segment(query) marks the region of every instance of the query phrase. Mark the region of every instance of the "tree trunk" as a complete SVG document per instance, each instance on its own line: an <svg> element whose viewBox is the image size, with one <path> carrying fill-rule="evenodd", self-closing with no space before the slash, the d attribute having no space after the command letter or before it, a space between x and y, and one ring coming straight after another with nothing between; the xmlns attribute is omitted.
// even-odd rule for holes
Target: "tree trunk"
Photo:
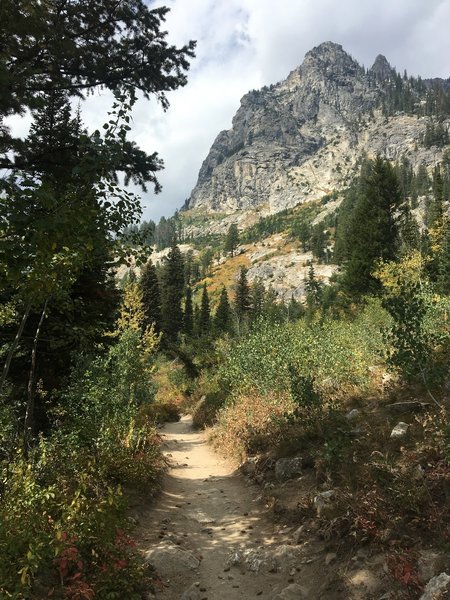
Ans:
<svg viewBox="0 0 450 600"><path fill-rule="evenodd" d="M28 385L28 394L24 428L24 444L26 445L27 441L31 438L35 431L35 399L36 377L36 367L37 347L43 322L46 314L48 303L48 299L46 299L35 334L31 356L31 362Z"/></svg>
<svg viewBox="0 0 450 600"><path fill-rule="evenodd" d="M8 375L11 362L14 354L16 350L21 337L23 333L24 328L29 315L31 307L31 302L28 302L18 330L13 342L8 353L5 363L0 383L0 396L2 395L5 383Z"/></svg>

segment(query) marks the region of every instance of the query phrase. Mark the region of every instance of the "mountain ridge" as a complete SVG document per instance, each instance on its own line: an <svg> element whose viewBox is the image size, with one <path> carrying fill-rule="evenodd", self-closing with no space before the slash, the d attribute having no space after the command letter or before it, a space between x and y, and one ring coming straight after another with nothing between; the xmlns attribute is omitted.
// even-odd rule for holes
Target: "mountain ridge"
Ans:
<svg viewBox="0 0 450 600"><path fill-rule="evenodd" d="M337 43L325 42L306 53L304 61L289 73L285 81L244 94L232 122L232 128L219 133L201 167L197 183L184 209L227 214L234 221L243 219L245 213L271 214L317 198L331 191L344 189L352 177L361 154L374 155L378 153L394 161L406 154L414 167L422 162L430 170L442 156L439 148L422 148L421 144L430 116L398 111L386 116L385 103L394 101L400 85L404 99L411 97L410 104L416 110L434 87L439 86L446 92L450 85L449 81L440 79L418 80L401 78L383 55L378 55L370 69L366 70ZM450 122L447 114L443 125L448 131Z"/></svg>

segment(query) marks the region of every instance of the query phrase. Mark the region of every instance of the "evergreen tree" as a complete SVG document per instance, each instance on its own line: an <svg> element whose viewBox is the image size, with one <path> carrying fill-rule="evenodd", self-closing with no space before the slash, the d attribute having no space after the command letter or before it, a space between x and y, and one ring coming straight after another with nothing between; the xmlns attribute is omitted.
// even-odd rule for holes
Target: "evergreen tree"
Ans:
<svg viewBox="0 0 450 600"><path fill-rule="evenodd" d="M448 219L446 219L444 224L443 229L438 262L438 277L437 286L439 293L446 295L450 295L450 223Z"/></svg>
<svg viewBox="0 0 450 600"><path fill-rule="evenodd" d="M174 240L167 257L167 261L164 267L163 276L162 307L162 328L167 337L172 341L176 339L183 326L183 314L181 304L184 293L184 263L181 251Z"/></svg>
<svg viewBox="0 0 450 600"><path fill-rule="evenodd" d="M221 332L226 332L230 330L231 322L231 313L227 290L224 286L221 292L218 306L215 315L214 323L217 330Z"/></svg>
<svg viewBox="0 0 450 600"><path fill-rule="evenodd" d="M201 301L199 320L199 333L203 336L207 335L210 331L211 327L209 295L208 294L206 283L203 286Z"/></svg>
<svg viewBox="0 0 450 600"><path fill-rule="evenodd" d="M236 224L231 224L228 230L225 242L224 251L230 253L233 258L234 253L239 244L239 232Z"/></svg>
<svg viewBox="0 0 450 600"><path fill-rule="evenodd" d="M248 268L242 267L240 271L238 280L236 288L235 303L235 312L239 319L241 319L246 316L249 312L251 308L251 303L250 290L247 277Z"/></svg>
<svg viewBox="0 0 450 600"><path fill-rule="evenodd" d="M323 289L323 285L316 279L314 267L311 261L308 272L308 277L305 283L306 299L306 303L310 312L319 307L321 303L322 293Z"/></svg>
<svg viewBox="0 0 450 600"><path fill-rule="evenodd" d="M161 292L156 269L151 260L149 260L144 266L141 271L140 286L142 291L144 311L145 313L144 326L148 326L155 325L155 331L159 332L161 329Z"/></svg>
<svg viewBox="0 0 450 600"><path fill-rule="evenodd" d="M189 284L186 287L185 299L184 318L184 326L183 328L185 333L189 336L191 336L194 330L194 320L192 298L192 290Z"/></svg>
<svg viewBox="0 0 450 600"><path fill-rule="evenodd" d="M402 214L402 201L398 181L394 171L389 162L379 157L372 163L369 174L364 177L361 188L361 194L357 201L351 216L348 237L348 246L350 253L341 282L343 288L352 295L360 295L380 290L380 284L372 275L377 260L381 259L385 261L393 260L398 253L399 243L399 224Z"/></svg>
<svg viewBox="0 0 450 600"><path fill-rule="evenodd" d="M251 312L251 316L253 321L257 320L261 315L263 311L263 305L264 301L265 289L261 279L255 279L251 287L250 294Z"/></svg>

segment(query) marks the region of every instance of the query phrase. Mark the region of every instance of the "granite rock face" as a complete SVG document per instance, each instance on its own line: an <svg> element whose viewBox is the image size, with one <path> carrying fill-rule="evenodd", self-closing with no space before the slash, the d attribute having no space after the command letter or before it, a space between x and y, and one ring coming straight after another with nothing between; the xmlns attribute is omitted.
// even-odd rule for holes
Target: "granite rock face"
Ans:
<svg viewBox="0 0 450 600"><path fill-rule="evenodd" d="M422 162L431 167L439 158L437 149L418 148L417 142L426 130L426 118L401 114L386 119L378 108L385 89L383 84L396 74L384 56L379 55L368 72L336 43L326 42L307 53L302 64L290 73L287 79L269 87L251 91L242 98L240 106L232 122L232 129L220 132L200 170L198 181L187 204L187 208L228 214L258 210L262 214L271 214L346 187L355 172L357 161L363 152L369 155L382 154L393 161L406 154L413 165Z"/></svg>

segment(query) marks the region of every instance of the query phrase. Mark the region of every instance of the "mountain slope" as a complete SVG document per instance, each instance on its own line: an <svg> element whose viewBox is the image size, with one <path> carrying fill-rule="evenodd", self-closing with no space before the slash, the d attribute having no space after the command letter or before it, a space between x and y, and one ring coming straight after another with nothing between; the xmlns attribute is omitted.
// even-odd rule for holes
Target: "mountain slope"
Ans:
<svg viewBox="0 0 450 600"><path fill-rule="evenodd" d="M406 156L415 169L421 162L430 170L442 157L442 149L435 146L425 147L422 143L434 108L428 98L438 96L436 89L447 90L448 82L434 80L424 81L401 78L382 55L378 56L370 70L366 71L336 43L326 42L308 52L302 65L290 73L286 80L258 91L254 90L244 96L229 131L220 132L201 168L197 183L186 206L187 210L233 215L233 220L242 222L249 213L271 214L346 187L355 173L356 164L363 153L372 156L380 154L394 161ZM447 110L448 98L443 93L445 110L439 114L444 130L448 130L450 126Z"/></svg>

